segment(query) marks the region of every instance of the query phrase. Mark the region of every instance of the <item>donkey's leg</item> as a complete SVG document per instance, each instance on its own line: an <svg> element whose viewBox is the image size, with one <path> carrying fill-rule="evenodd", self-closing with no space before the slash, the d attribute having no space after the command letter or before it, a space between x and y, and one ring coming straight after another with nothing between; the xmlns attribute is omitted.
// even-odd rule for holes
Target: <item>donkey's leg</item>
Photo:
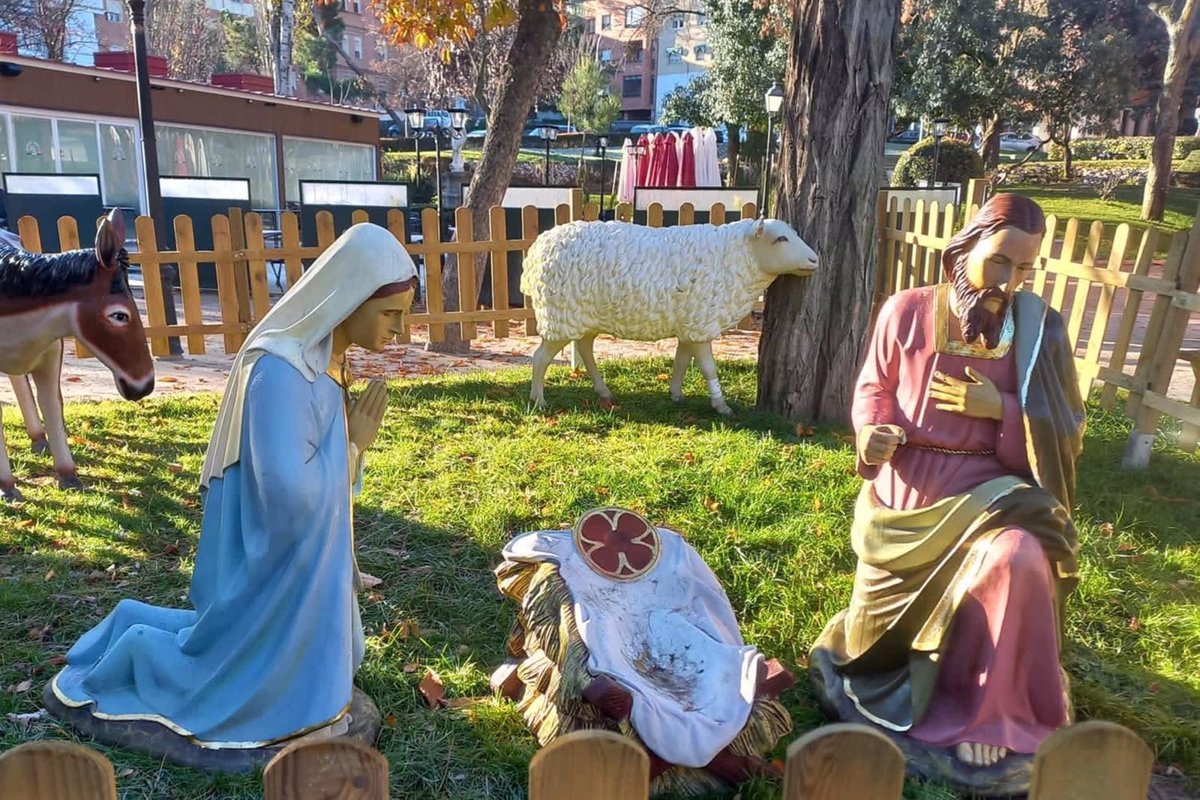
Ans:
<svg viewBox="0 0 1200 800"><path fill-rule="evenodd" d="M724 399L723 393L719 383L716 365L712 350L711 341L699 343L694 343L692 347L698 367L706 380L712 406L717 412L723 415L731 415L733 412Z"/></svg>
<svg viewBox="0 0 1200 800"><path fill-rule="evenodd" d="M22 416L26 430L32 442L31 451L36 454L49 453L46 431L41 419L40 412L36 403L28 375L11 375L10 379Z"/></svg>
<svg viewBox="0 0 1200 800"><path fill-rule="evenodd" d="M677 402L682 400L682 384L693 357L693 348L691 343L678 341L670 387L670 395L672 400Z"/></svg>
<svg viewBox="0 0 1200 800"><path fill-rule="evenodd" d="M69 449L64 419L62 394L60 385L63 356L63 345L61 340L49 348L31 372L37 391L38 403L43 412L50 448L61 489L82 489L83 485L77 475L76 467Z"/></svg>
<svg viewBox="0 0 1200 800"><path fill-rule="evenodd" d="M3 404L0 404L0 500L14 502L22 499L21 493L16 489L15 482L5 444L3 429Z"/></svg>
<svg viewBox="0 0 1200 800"><path fill-rule="evenodd" d="M613 405L613 395L606 385L596 362L594 354L594 346L595 334L591 334L577 341L575 345L575 349L584 364L593 383L594 389L598 395L601 405L608 406Z"/></svg>

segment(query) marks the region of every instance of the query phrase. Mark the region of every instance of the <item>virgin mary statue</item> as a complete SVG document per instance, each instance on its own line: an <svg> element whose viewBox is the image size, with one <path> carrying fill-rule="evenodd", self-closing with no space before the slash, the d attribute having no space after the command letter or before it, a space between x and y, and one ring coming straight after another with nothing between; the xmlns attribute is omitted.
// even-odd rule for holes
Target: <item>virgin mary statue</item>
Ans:
<svg viewBox="0 0 1200 800"><path fill-rule="evenodd" d="M359 466L359 452L373 441L386 407L386 390L374 384L351 407L340 367L350 343L379 351L400 331L416 285L416 270L406 250L384 228L363 223L346 230L253 330L233 364L202 472L203 519L190 591L191 609L161 608L127 598L70 649L66 665L49 687L75 724L82 709L101 721L153 721L202 749L260 749L310 733L343 728L364 648L355 591L357 575L352 528L352 484Z"/></svg>

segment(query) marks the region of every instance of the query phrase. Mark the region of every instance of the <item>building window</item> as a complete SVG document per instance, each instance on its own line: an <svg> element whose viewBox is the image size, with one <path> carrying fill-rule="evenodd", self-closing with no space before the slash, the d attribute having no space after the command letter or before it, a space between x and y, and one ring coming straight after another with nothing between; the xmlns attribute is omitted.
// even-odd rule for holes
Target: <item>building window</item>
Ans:
<svg viewBox="0 0 1200 800"><path fill-rule="evenodd" d="M604 14L601 19L601 29L606 30L610 29L612 25L612 19L610 14Z"/></svg>
<svg viewBox="0 0 1200 800"><path fill-rule="evenodd" d="M259 134L168 124L155 124L160 174L164 176L193 177L249 178L252 208L278 209L278 194L276 148L275 136L271 134Z"/></svg>
<svg viewBox="0 0 1200 800"><path fill-rule="evenodd" d="M622 96L626 98L640 98L642 94L642 76L625 76L623 79Z"/></svg>
<svg viewBox="0 0 1200 800"><path fill-rule="evenodd" d="M299 181L304 180L371 181L376 180L376 155L374 146L297 138L284 136L283 140L284 164L286 179L286 200L299 201Z"/></svg>
<svg viewBox="0 0 1200 800"><path fill-rule="evenodd" d="M104 7L104 13L105 19L111 22L121 22L123 18L124 3L120 0L105 0Z"/></svg>
<svg viewBox="0 0 1200 800"><path fill-rule="evenodd" d="M355 14L362 14L362 5L361 0L350 0L350 10Z"/></svg>
<svg viewBox="0 0 1200 800"><path fill-rule="evenodd" d="M685 26L685 22L683 14L674 14L671 19L671 30L682 30Z"/></svg>
<svg viewBox="0 0 1200 800"><path fill-rule="evenodd" d="M588 18L585 22L585 32L590 35L595 33L595 18Z"/></svg>
<svg viewBox="0 0 1200 800"><path fill-rule="evenodd" d="M697 15L695 23L697 27L705 27L707 23L707 19L705 13L701 13Z"/></svg>
<svg viewBox="0 0 1200 800"><path fill-rule="evenodd" d="M644 20L646 12L645 7L636 6L625 9L625 27L636 27Z"/></svg>
<svg viewBox="0 0 1200 800"><path fill-rule="evenodd" d="M361 60L363 52L363 40L361 36L356 35L352 37L352 53L356 59Z"/></svg>
<svg viewBox="0 0 1200 800"><path fill-rule="evenodd" d="M375 45L376 55L379 60L387 60L388 54L387 43L381 40L377 40Z"/></svg>
<svg viewBox="0 0 1200 800"><path fill-rule="evenodd" d="M599 55L601 63L605 63L606 64L612 62L612 53L611 49L601 49Z"/></svg>
<svg viewBox="0 0 1200 800"><path fill-rule="evenodd" d="M668 56L668 64L679 64L682 60L682 52L680 48L672 48L667 50Z"/></svg>
<svg viewBox="0 0 1200 800"><path fill-rule="evenodd" d="M709 51L708 46L702 44L695 47L695 57L697 61L704 60L708 57Z"/></svg>
<svg viewBox="0 0 1200 800"><path fill-rule="evenodd" d="M641 43L627 45L625 54L625 58L627 62L635 64L641 64L643 61L643 56L644 50Z"/></svg>

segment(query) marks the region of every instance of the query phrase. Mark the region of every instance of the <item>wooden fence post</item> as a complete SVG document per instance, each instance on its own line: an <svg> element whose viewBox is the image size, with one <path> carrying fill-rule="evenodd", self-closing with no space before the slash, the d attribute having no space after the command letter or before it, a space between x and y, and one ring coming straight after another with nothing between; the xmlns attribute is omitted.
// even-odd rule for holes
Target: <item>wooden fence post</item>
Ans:
<svg viewBox="0 0 1200 800"><path fill-rule="evenodd" d="M1164 396L1167 392L1186 334L1191 310L1174 302L1178 297L1160 295L1159 300L1171 303L1164 313L1161 333L1153 343L1147 375L1146 392ZM1145 469L1148 465L1159 418L1161 412L1146 402L1148 398L1143 397L1137 412L1134 429L1130 433L1122 460L1122 467L1129 469ZM1200 213L1188 235L1176 284L1176 293L1195 293L1200 287ZM1144 348L1149 348L1151 331L1147 330Z"/></svg>
<svg viewBox="0 0 1200 800"><path fill-rule="evenodd" d="M905 766L904 758L898 747L883 734L865 725L845 723L838 723L814 729L788 746L783 797L787 800L841 800L848 797L857 800L900 800L903 789Z"/></svg>
<svg viewBox="0 0 1200 800"><path fill-rule="evenodd" d="M529 800L564 800L568 798L586 798L590 800L645 800L649 795L649 759L646 753L630 739L611 732L599 730L586 730L572 733L558 738L535 754L529 766Z"/></svg>
<svg viewBox="0 0 1200 800"><path fill-rule="evenodd" d="M248 264L242 257L233 261L233 268L237 299L238 321L242 323L251 323L253 319L251 309L249 270ZM243 210L239 207L230 207L228 217L232 251L242 251L246 249L246 243Z"/></svg>
<svg viewBox="0 0 1200 800"><path fill-rule="evenodd" d="M1044 740L1035 756L1028 800L1092 800L1097 797L1106 800L1146 800L1154 755L1144 742L1130 730L1111 722L1093 720L1060 729Z"/></svg>
<svg viewBox="0 0 1200 800"><path fill-rule="evenodd" d="M964 217L964 226L973 217L976 212L987 200L988 183L986 179L980 178L973 178L968 180L965 199L963 203Z"/></svg>
<svg viewBox="0 0 1200 800"><path fill-rule="evenodd" d="M389 800L388 762L381 753L362 743L348 738L340 737L296 743L288 746L270 761L264 771L264 800L312 800L316 798L336 798L340 800Z"/></svg>
<svg viewBox="0 0 1200 800"><path fill-rule="evenodd" d="M37 741L21 745L0 755L0 797L26 800L116 800L117 796L114 771L111 763L99 753L77 744L64 741Z"/></svg>

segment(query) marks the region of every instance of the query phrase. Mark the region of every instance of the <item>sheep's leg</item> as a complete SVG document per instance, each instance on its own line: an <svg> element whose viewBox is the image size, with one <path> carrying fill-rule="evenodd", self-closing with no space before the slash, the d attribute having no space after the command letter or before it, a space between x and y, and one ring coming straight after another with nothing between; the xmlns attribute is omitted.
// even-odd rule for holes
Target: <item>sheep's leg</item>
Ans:
<svg viewBox="0 0 1200 800"><path fill-rule="evenodd" d="M39 410L27 374L18 376L9 376L22 416L25 428L32 442L31 452L38 454L49 452L46 430L42 423Z"/></svg>
<svg viewBox="0 0 1200 800"><path fill-rule="evenodd" d="M593 387L600 399L602 405L611 405L613 401L613 396L604 381L595 359L593 350L595 335L593 334L576 341L575 350L582 361L593 383Z"/></svg>
<svg viewBox="0 0 1200 800"><path fill-rule="evenodd" d="M82 489L83 485L77 475L77 470L70 451L65 427L63 401L60 384L63 354L63 347L61 339L55 347L50 348L31 372L37 391L37 400L44 416L50 449L52 454L60 488L65 489Z"/></svg>
<svg viewBox="0 0 1200 800"><path fill-rule="evenodd" d="M530 398L532 403L539 409L545 409L544 389L545 373L557 354L570 342L565 341L549 342L543 338L539 346L532 357L533 373Z"/></svg>
<svg viewBox="0 0 1200 800"><path fill-rule="evenodd" d="M729 415L733 412L726 402L719 383L716 365L712 350L711 341L691 344L699 369L706 380L712 407L719 413L723 415Z"/></svg>
<svg viewBox="0 0 1200 800"><path fill-rule="evenodd" d="M0 404L0 500L11 502L19 501L23 498L16 486L6 448L2 422L3 410L3 404Z"/></svg>
<svg viewBox="0 0 1200 800"><path fill-rule="evenodd" d="M693 357L693 349L690 343L678 341L670 387L671 399L677 402L682 400L682 384Z"/></svg>

